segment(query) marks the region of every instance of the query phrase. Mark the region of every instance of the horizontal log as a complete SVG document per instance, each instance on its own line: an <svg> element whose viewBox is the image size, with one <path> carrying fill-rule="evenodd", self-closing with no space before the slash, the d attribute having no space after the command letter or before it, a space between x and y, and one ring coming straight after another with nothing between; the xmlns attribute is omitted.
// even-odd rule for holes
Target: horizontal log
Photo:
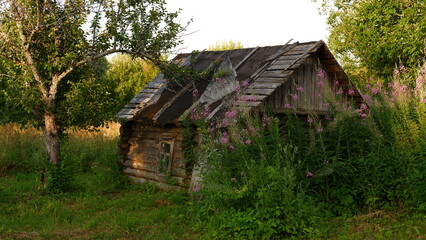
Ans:
<svg viewBox="0 0 426 240"><path fill-rule="evenodd" d="M144 178L149 180L153 180L164 183L168 184L173 185L183 186L185 183L185 178L181 177L173 176L167 176L160 174L158 174L142 170L134 169L128 167L123 170L124 174L137 177Z"/></svg>
<svg viewBox="0 0 426 240"><path fill-rule="evenodd" d="M186 170L187 169L181 168L172 168L172 175L175 176L185 178L187 177Z"/></svg>
<svg viewBox="0 0 426 240"><path fill-rule="evenodd" d="M160 190L165 191L177 191L185 189L182 185L182 187L180 186L171 185L155 181L151 180L144 179L132 176L129 176L129 177L133 182L138 183L144 183L148 182L156 185Z"/></svg>
<svg viewBox="0 0 426 240"><path fill-rule="evenodd" d="M149 172L153 172L156 173L158 169L157 163L153 164L154 163L138 162L133 161L129 160L126 160L123 164L124 166L135 169L142 170Z"/></svg>

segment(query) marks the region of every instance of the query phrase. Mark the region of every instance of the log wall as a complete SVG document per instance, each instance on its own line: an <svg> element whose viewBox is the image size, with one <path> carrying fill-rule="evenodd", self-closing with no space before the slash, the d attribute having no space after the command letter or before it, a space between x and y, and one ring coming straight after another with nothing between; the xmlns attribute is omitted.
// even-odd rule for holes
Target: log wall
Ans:
<svg viewBox="0 0 426 240"><path fill-rule="evenodd" d="M124 167L124 174L129 176L156 183L161 189L167 189L186 188L190 180L187 175L182 150L183 132L181 128L175 127L167 127L145 126L134 121L133 124L122 125L120 144L120 157ZM169 174L158 173L158 165L160 157L160 146L162 141L168 141L172 139L174 143L171 161L171 170Z"/></svg>

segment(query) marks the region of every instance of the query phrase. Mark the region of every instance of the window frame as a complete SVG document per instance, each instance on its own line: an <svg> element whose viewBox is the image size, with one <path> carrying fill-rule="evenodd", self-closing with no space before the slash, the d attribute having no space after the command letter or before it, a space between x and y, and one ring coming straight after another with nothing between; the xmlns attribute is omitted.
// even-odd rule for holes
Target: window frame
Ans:
<svg viewBox="0 0 426 240"><path fill-rule="evenodd" d="M165 175L171 175L172 171L172 167L174 151L174 146L175 140L176 139L173 138L169 139L160 139L159 144L159 151L157 169L157 174ZM171 147L169 147L169 152L165 151L165 144L167 144ZM163 157L168 156L168 162L165 161ZM168 164L167 165L167 166L164 165Z"/></svg>

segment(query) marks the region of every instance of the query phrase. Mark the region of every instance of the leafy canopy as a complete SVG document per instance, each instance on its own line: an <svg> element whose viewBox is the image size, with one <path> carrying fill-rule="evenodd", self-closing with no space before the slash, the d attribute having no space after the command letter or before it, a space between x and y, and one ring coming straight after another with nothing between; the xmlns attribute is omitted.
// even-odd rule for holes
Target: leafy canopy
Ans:
<svg viewBox="0 0 426 240"><path fill-rule="evenodd" d="M42 127L44 123L43 116L47 113L55 116L58 125L62 128L70 126L86 127L89 125L98 124L107 118L102 112L111 102L113 88L105 79L107 63L104 57L113 53L126 53L155 61L160 58L161 52L165 52L180 43L180 34L185 28L175 22L178 12L169 13L166 9L164 0L134 0L130 1L100 0L0 0L0 110L2 114L0 121L8 121L29 122Z"/></svg>
<svg viewBox="0 0 426 240"><path fill-rule="evenodd" d="M421 64L426 37L426 2L415 0L364 0L360 1L356 0L323 0L323 10L328 16L328 24L330 28L329 45L339 59L345 66L348 73L362 78L371 77L385 77L391 74L396 65L403 65L408 68L416 68Z"/></svg>

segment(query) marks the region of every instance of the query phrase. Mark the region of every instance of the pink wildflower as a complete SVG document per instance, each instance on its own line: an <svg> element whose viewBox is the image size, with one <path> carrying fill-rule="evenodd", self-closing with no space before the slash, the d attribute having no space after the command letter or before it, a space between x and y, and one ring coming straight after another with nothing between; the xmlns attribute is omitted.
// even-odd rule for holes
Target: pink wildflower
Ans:
<svg viewBox="0 0 426 240"><path fill-rule="evenodd" d="M317 93L316 95L317 97L321 97L321 93Z"/></svg>
<svg viewBox="0 0 426 240"><path fill-rule="evenodd" d="M232 145L231 144L228 148L231 150L236 148Z"/></svg>
<svg viewBox="0 0 426 240"><path fill-rule="evenodd" d="M237 92L239 92L241 89L240 85L237 85L234 90Z"/></svg>
<svg viewBox="0 0 426 240"><path fill-rule="evenodd" d="M225 144L229 142L229 139L226 137L221 137L219 140L219 142Z"/></svg>
<svg viewBox="0 0 426 240"><path fill-rule="evenodd" d="M309 118L308 117L307 121L310 125L313 121L313 119Z"/></svg>
<svg viewBox="0 0 426 240"><path fill-rule="evenodd" d="M223 83L223 79L221 78L217 78L213 81L221 83L222 81Z"/></svg>
<svg viewBox="0 0 426 240"><path fill-rule="evenodd" d="M324 129L322 128L317 128L317 131L318 133L323 132Z"/></svg>
<svg viewBox="0 0 426 240"><path fill-rule="evenodd" d="M364 109L364 110L368 109L368 106L364 103L363 102L360 106L360 109Z"/></svg>
<svg viewBox="0 0 426 240"><path fill-rule="evenodd" d="M334 86L338 86L340 84L339 81L335 80L334 82Z"/></svg>
<svg viewBox="0 0 426 240"><path fill-rule="evenodd" d="M371 92L373 95L377 95L378 93L378 89L374 88L371 88Z"/></svg>
<svg viewBox="0 0 426 240"><path fill-rule="evenodd" d="M324 84L325 83L321 80L322 81L318 81L317 84L318 87L322 87Z"/></svg>
<svg viewBox="0 0 426 240"><path fill-rule="evenodd" d="M326 74L326 71L324 69L320 68L319 70L318 68L317 77L322 79L325 78Z"/></svg>
<svg viewBox="0 0 426 240"><path fill-rule="evenodd" d="M230 181L236 181L238 180L234 177L230 179L232 180Z"/></svg>
<svg viewBox="0 0 426 240"><path fill-rule="evenodd" d="M245 142L245 144L249 145L250 143L251 145L251 140L249 139L248 138Z"/></svg>
<svg viewBox="0 0 426 240"><path fill-rule="evenodd" d="M225 113L225 117L232 118L236 117L238 113L237 110L233 110Z"/></svg>
<svg viewBox="0 0 426 240"><path fill-rule="evenodd" d="M350 95L355 94L355 91L351 89L349 90L348 91L349 96Z"/></svg>
<svg viewBox="0 0 426 240"><path fill-rule="evenodd" d="M202 113L202 114L204 117L208 116L211 112L210 108L209 107L205 107Z"/></svg>
<svg viewBox="0 0 426 240"><path fill-rule="evenodd" d="M243 84L244 87L246 87L250 85L251 84L247 81L244 81Z"/></svg>
<svg viewBox="0 0 426 240"><path fill-rule="evenodd" d="M311 177L315 175L311 172L307 172L306 175L307 177Z"/></svg>
<svg viewBox="0 0 426 240"><path fill-rule="evenodd" d="M304 92L304 88L302 87L297 87L296 90L300 92Z"/></svg>
<svg viewBox="0 0 426 240"><path fill-rule="evenodd" d="M287 103L282 106L286 109L290 109L291 107L291 105Z"/></svg>
<svg viewBox="0 0 426 240"><path fill-rule="evenodd" d="M406 69L404 65L401 65L400 67L400 71L404 72Z"/></svg>
<svg viewBox="0 0 426 240"><path fill-rule="evenodd" d="M399 76L399 71L396 67L393 71L393 73L395 76Z"/></svg>
<svg viewBox="0 0 426 240"><path fill-rule="evenodd" d="M366 113L362 113L359 115L363 118L364 118L368 115Z"/></svg>
<svg viewBox="0 0 426 240"><path fill-rule="evenodd" d="M330 116L326 115L325 118L326 120L330 120Z"/></svg>
<svg viewBox="0 0 426 240"><path fill-rule="evenodd" d="M294 94L292 98L295 100L298 100L299 98L299 97L296 93L295 96Z"/></svg>
<svg viewBox="0 0 426 240"><path fill-rule="evenodd" d="M194 89L192 92L193 97L198 97L199 93L198 89Z"/></svg>
<svg viewBox="0 0 426 240"><path fill-rule="evenodd" d="M343 94L343 90L340 90L335 93L339 95L342 94Z"/></svg>
<svg viewBox="0 0 426 240"><path fill-rule="evenodd" d="M228 136L228 133L227 132L223 132L222 135L223 136Z"/></svg>

